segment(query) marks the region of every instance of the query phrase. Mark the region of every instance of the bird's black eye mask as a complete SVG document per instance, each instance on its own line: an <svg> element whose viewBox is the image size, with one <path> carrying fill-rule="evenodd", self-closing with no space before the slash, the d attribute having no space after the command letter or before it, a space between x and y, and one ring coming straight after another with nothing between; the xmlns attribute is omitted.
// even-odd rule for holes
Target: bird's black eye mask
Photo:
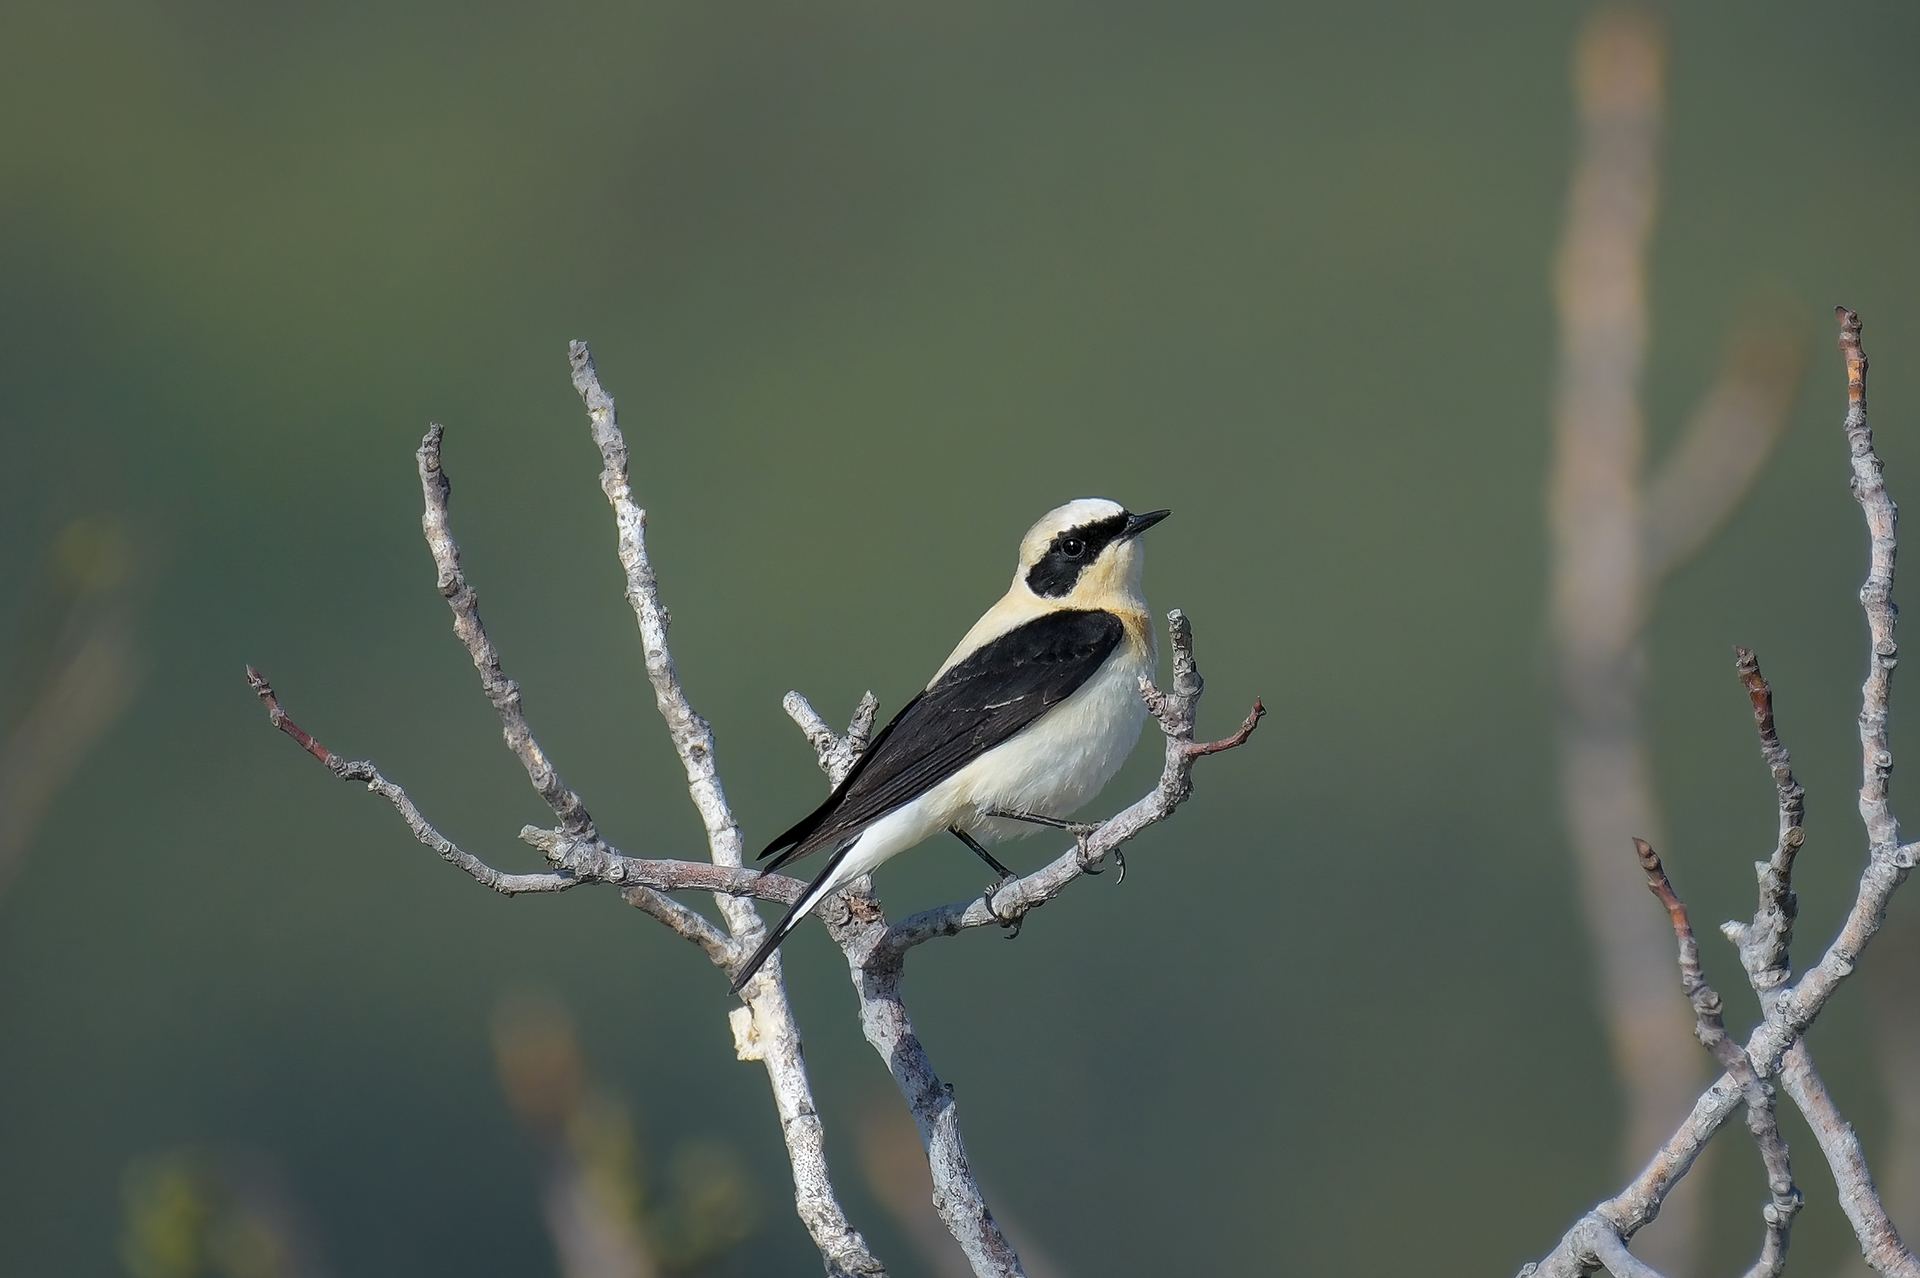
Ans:
<svg viewBox="0 0 1920 1278"><path fill-rule="evenodd" d="M1064 530L1055 536L1044 554L1027 573L1026 582L1035 595L1048 598L1064 597L1072 591L1082 571L1098 559L1102 551L1126 531L1132 517L1123 512L1110 517Z"/></svg>

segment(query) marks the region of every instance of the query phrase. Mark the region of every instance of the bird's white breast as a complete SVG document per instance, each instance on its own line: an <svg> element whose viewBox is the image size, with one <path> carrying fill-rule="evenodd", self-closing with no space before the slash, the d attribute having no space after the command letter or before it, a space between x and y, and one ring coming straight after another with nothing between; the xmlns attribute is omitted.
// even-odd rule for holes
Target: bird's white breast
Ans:
<svg viewBox="0 0 1920 1278"><path fill-rule="evenodd" d="M997 810L1065 817L1094 797L1118 771L1137 741L1147 714L1140 693L1140 679L1152 673L1149 655L1125 640L1088 682L1022 732L967 766L935 790L945 791L935 805L953 811L958 822L975 834L997 839L1032 833L1039 827L1026 823L980 818L978 812Z"/></svg>
<svg viewBox="0 0 1920 1278"><path fill-rule="evenodd" d="M919 797L890 812L866 828L835 870L817 880L806 895L807 907L838 886L875 869L896 854L955 824L987 842L1030 834L1041 828L1031 823L982 817L984 811L1011 811L1064 818L1096 795L1119 769L1137 741L1146 716L1139 681L1152 672L1151 634L1142 618L1089 681L1026 728Z"/></svg>

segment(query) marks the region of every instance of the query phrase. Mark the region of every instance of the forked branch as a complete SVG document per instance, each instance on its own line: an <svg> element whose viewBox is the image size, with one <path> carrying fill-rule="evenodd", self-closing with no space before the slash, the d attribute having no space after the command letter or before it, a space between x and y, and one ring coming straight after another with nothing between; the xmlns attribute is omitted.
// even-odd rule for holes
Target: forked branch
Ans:
<svg viewBox="0 0 1920 1278"><path fill-rule="evenodd" d="M1744 1103L1769 1176L1765 1238L1749 1278L1773 1278L1783 1267L1791 1220L1800 1203L1774 1117L1771 1082L1776 1075L1807 1118L1836 1178L1842 1204L1871 1266L1882 1273L1920 1278L1920 1262L1904 1247L1875 1190L1858 1141L1823 1086L1803 1036L1863 953L1882 923L1888 899L1915 865L1916 844L1902 845L1887 795L1892 763L1887 734L1892 674L1897 664L1892 598L1896 516L1866 415L1866 370L1857 315L1839 307L1840 344L1848 372L1848 406L1844 427L1854 472L1853 491L1866 519L1870 546L1868 578L1860 593L1871 636L1859 721L1863 763L1859 807L1867 838L1867 866L1840 934L1797 982L1792 982L1788 952L1797 910L1790 877L1803 840L1804 795L1775 727L1773 695L1752 653L1737 649L1737 671L1753 707L1763 758L1776 785L1778 836L1770 859L1757 864L1759 902L1752 922L1724 925L1760 1002L1763 1017L1742 1046L1725 1032L1719 998L1704 981L1687 916L1658 858L1643 841L1637 847L1650 886L1667 908L1679 943L1684 988L1695 1008L1697 1033L1727 1070L1698 1100L1687 1119L1627 1189L1583 1217L1545 1260L1521 1272L1565 1278L1605 1267L1614 1275L1654 1273L1626 1251L1626 1242L1648 1221L1734 1108Z"/></svg>
<svg viewBox="0 0 1920 1278"><path fill-rule="evenodd" d="M247 676L274 724L341 779L363 783L390 802L417 839L485 886L508 896L604 883L696 945L729 976L765 933L751 899L791 904L807 886L799 879L746 869L742 833L722 790L711 727L693 708L681 686L667 640L668 617L645 546L646 515L632 497L627 446L586 345L575 341L569 349L575 387L588 407L592 436L602 458L601 486L615 517L618 553L641 640L644 665L706 832L707 861L629 857L603 839L579 796L565 785L526 720L519 687L507 675L480 619L477 594L465 576L449 518L450 483L442 465L443 428L434 424L417 453L424 503L423 528L455 627L501 720L504 740L555 817L555 828L524 827L519 837L543 853L552 870L524 875L500 871L446 839L372 763L336 756L288 718L268 682L249 666ZM1194 717L1201 686L1186 618L1170 613L1174 658L1174 690L1165 694L1143 680L1141 693L1166 738L1164 772L1154 790L1121 812L1080 832L1075 848L1034 874L1000 885L985 898L930 910L890 926L863 879L828 897L818 912L847 957L860 998L862 1029L894 1075L918 1123L933 1175L935 1206L977 1274L1011 1277L1022 1273L1019 1259L992 1219L964 1151L951 1087L941 1082L912 1029L900 992L905 953L920 942L993 922L1017 921L1174 809L1190 795L1195 760L1245 743L1265 710L1258 702L1235 734L1217 742L1194 742ZM822 1131L777 955L744 988L730 1019L740 1059L762 1061L767 1069L794 1178L796 1210L832 1275L881 1275L886 1270L847 1220L828 1173ZM837 735L796 692L785 702L833 782L843 777L869 743L877 708L871 692L862 699L845 736ZM667 894L685 891L712 892L724 927Z"/></svg>

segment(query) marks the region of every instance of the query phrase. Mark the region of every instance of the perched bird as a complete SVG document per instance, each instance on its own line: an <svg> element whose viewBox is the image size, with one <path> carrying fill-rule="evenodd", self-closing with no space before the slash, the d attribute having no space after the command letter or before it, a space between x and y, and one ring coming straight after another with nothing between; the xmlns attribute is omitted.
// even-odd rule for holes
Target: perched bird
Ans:
<svg viewBox="0 0 1920 1278"><path fill-rule="evenodd" d="M1106 499L1079 499L1049 512L1025 534L1011 588L968 632L927 685L881 730L825 803L766 847L767 873L823 849L831 853L821 873L737 974L732 987L740 990L805 915L832 891L938 832L953 832L1004 878L1010 874L982 845L1058 821L1094 796L1115 774L1137 740L1146 715L1138 681L1153 670L1156 640L1141 589L1143 554L1136 538L1171 512L1163 510L1137 515Z"/></svg>

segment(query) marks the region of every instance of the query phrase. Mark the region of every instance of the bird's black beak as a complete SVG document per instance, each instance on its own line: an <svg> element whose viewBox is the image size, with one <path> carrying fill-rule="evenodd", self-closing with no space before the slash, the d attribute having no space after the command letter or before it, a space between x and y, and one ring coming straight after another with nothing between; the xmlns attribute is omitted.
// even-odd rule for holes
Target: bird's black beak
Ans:
<svg viewBox="0 0 1920 1278"><path fill-rule="evenodd" d="M1167 517L1173 512L1164 509L1141 514L1128 516L1121 535L1123 539L1129 539L1138 535Z"/></svg>

